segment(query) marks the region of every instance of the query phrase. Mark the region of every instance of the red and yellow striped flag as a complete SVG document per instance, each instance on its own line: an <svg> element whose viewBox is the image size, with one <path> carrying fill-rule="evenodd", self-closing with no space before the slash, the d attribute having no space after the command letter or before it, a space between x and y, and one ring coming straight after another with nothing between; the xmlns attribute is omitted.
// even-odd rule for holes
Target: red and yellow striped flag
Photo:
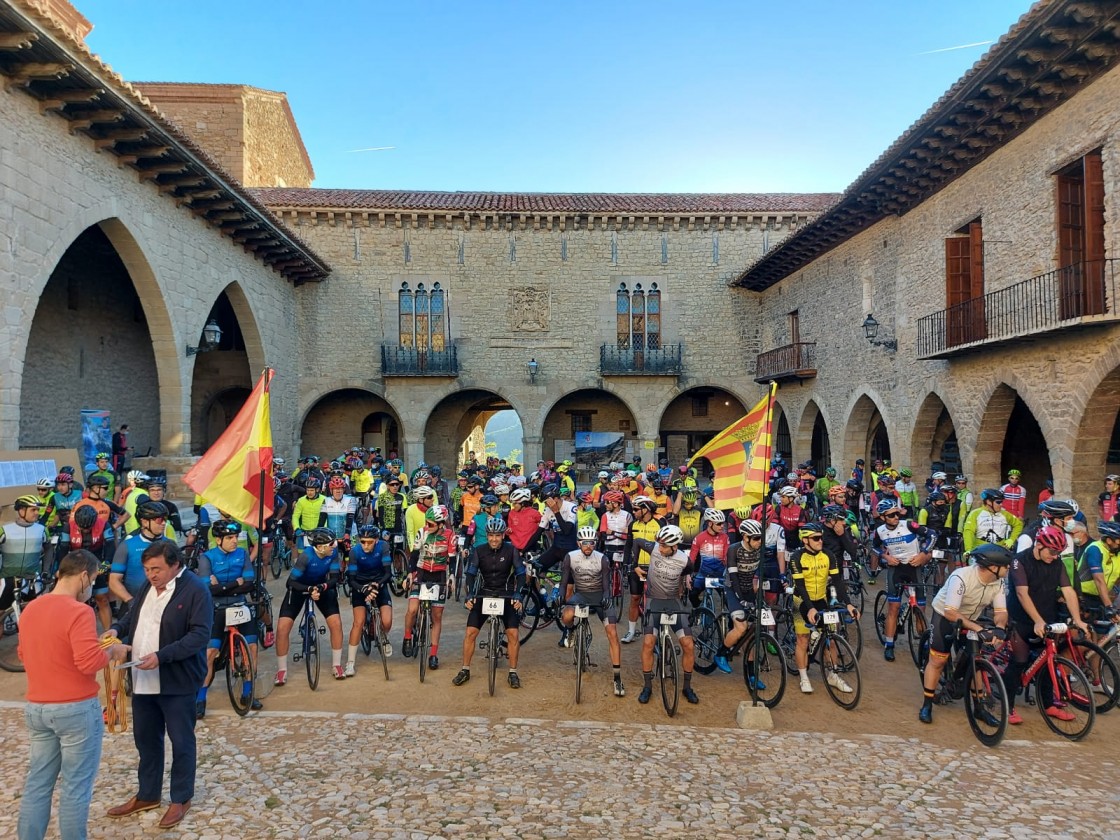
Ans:
<svg viewBox="0 0 1120 840"><path fill-rule="evenodd" d="M275 371L266 369L237 415L218 439L184 477L184 482L207 502L213 504L239 522L260 527L262 510L264 519L272 515L275 496L270 477L273 455L270 421L270 383ZM263 500L261 496L262 472L265 478Z"/></svg>
<svg viewBox="0 0 1120 840"><path fill-rule="evenodd" d="M698 458L705 457L710 461L715 472L713 488L716 507L726 510L760 503L767 491L772 441L772 406L777 384L771 381L768 394L743 417L722 431L691 457L690 465Z"/></svg>

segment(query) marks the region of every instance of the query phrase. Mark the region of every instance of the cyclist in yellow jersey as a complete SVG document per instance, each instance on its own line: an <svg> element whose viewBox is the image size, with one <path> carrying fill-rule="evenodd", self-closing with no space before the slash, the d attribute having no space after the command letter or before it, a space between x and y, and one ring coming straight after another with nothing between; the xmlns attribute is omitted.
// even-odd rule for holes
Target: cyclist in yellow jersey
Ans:
<svg viewBox="0 0 1120 840"><path fill-rule="evenodd" d="M419 486L413 492L415 503L407 507L405 511L405 532L410 552L417 551L420 540L425 531L427 521L426 516L429 509L436 504L436 494L432 488L425 486Z"/></svg>
<svg viewBox="0 0 1120 840"><path fill-rule="evenodd" d="M673 514L675 518L675 523L681 530L684 535L682 550L690 547L693 540L703 528L702 517L702 511L697 507L698 493L694 487L686 487L678 495L673 507Z"/></svg>
<svg viewBox="0 0 1120 840"><path fill-rule="evenodd" d="M318 478L307 478L305 488L305 496L296 500L293 506L292 519L292 526L299 536L299 542L297 547L300 551L308 545L302 535L326 525L326 516L321 512L325 498L320 494L321 482Z"/></svg>
<svg viewBox="0 0 1120 840"><path fill-rule="evenodd" d="M671 511L672 505L670 498L664 489L664 481L659 477L655 477L650 481L648 491L646 495L654 501L657 507L655 513L656 517L663 520L668 516Z"/></svg>
<svg viewBox="0 0 1120 840"><path fill-rule="evenodd" d="M587 491L582 491L577 496L577 507L576 511L577 519L577 529L587 527L598 528L600 519L598 512L594 509L592 493Z"/></svg>
<svg viewBox="0 0 1120 840"><path fill-rule="evenodd" d="M630 599L628 632L620 641L628 644L639 639L641 632L638 626L639 610L639 602L644 593L644 584L643 575L639 575L635 569L639 567L645 568L649 566L650 558L648 551L635 545L635 540L655 541L657 533L665 524L664 520L660 520L655 517L656 503L647 496L638 496L633 501L634 521L630 526L629 540L627 544L627 565L630 569L629 577Z"/></svg>

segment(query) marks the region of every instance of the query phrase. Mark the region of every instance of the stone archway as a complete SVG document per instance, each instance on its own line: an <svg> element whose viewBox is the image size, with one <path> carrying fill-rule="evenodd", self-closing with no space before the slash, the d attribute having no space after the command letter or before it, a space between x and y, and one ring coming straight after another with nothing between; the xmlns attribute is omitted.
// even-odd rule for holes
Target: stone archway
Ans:
<svg viewBox="0 0 1120 840"><path fill-rule="evenodd" d="M506 398L492 391L481 389L467 389L447 395L434 406L425 424L424 443L424 460L430 464L439 464L447 475L457 470L459 466L467 461L470 451L474 452L480 462L486 458L486 423L499 411L516 411ZM524 451L523 434L522 443L518 448ZM517 421L522 420L517 413Z"/></svg>
<svg viewBox="0 0 1120 840"><path fill-rule="evenodd" d="M586 388L566 393L550 406L544 416L542 427L542 459L558 461L568 457L574 460L580 473L577 480L585 484L590 478L587 473L614 459L618 461L640 460L643 464L651 460L657 460L655 451L641 449L637 419L623 398L602 389ZM575 452L576 434L582 432L602 435L603 442L613 435L618 441L601 455L595 454L589 462ZM536 465L527 463L526 468L531 474Z"/></svg>
<svg viewBox="0 0 1120 840"><path fill-rule="evenodd" d="M869 467L875 458L891 459L891 451L889 435L886 424L879 406L868 394L864 393L859 396L849 413L844 435L845 453L851 464L844 463L842 473L847 472L857 459L863 458Z"/></svg>
<svg viewBox="0 0 1120 840"><path fill-rule="evenodd" d="M999 383L989 398L982 417L976 444L974 491L989 487L998 487L1005 483L1007 470L1015 468L1022 472L1022 483L1028 490L1026 513L1029 518L1036 509L1038 492L1047 480L1053 478L1048 444L1035 414L1015 389L1005 383Z"/></svg>
<svg viewBox="0 0 1120 840"><path fill-rule="evenodd" d="M692 455L718 433L745 415L747 410L741 400L728 390L712 386L698 386L681 392L666 407L662 413L658 428L661 444L661 451L674 467L684 464ZM643 463L657 458L642 457Z"/></svg>
<svg viewBox="0 0 1120 840"><path fill-rule="evenodd" d="M192 413L192 448L197 446L197 452L202 453L209 449L230 424L251 393L251 387L233 386L220 391L212 396L205 407L197 416ZM193 428L197 423L200 432L196 435Z"/></svg>
<svg viewBox="0 0 1120 840"><path fill-rule="evenodd" d="M1093 517L1097 509L1094 499L1103 489L1103 476L1107 474L1120 474L1120 365L1104 376L1091 393L1079 423L1072 463L1072 497L1082 502L1082 507L1088 516Z"/></svg>
<svg viewBox="0 0 1120 840"><path fill-rule="evenodd" d="M326 460L330 460L351 447L363 445L369 428L367 422L372 415L383 414L386 419L384 431L388 438L387 445L399 447L399 438L402 433L399 415L387 401L373 392L358 388L341 388L319 396L305 413L301 429L300 455L315 454Z"/></svg>
<svg viewBox="0 0 1120 840"><path fill-rule="evenodd" d="M67 248L45 284L29 328L20 393L19 447L81 447L79 411L82 407L108 409L113 428L127 422L137 454L155 453L180 442L179 367L166 306L150 267L128 229L116 218L86 228Z"/></svg>
<svg viewBox="0 0 1120 840"><path fill-rule="evenodd" d="M960 455L955 424L947 406L937 392L930 392L923 401L917 413L911 440L909 467L913 469L916 479L920 480L927 472L942 471L953 475L964 472Z"/></svg>
<svg viewBox="0 0 1120 840"><path fill-rule="evenodd" d="M808 454L808 459L819 476L823 475L826 468L832 465L832 451L827 422L817 402L811 398L803 410L794 444L797 460L804 460L803 455Z"/></svg>

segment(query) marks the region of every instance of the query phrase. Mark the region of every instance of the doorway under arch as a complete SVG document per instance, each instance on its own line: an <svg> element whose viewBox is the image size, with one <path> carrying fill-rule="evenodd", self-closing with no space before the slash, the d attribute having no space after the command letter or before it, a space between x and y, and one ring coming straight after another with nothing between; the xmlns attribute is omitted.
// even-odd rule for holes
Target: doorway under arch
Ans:
<svg viewBox="0 0 1120 840"><path fill-rule="evenodd" d="M450 475L468 460L471 451L481 463L486 458L486 424L498 412L514 410L508 400L495 392L482 389L468 389L448 395L438 402L429 415L425 425L424 444L424 460L431 464L439 464L446 475ZM524 450L523 435L521 442L516 448ZM519 423L522 418L514 412Z"/></svg>
<svg viewBox="0 0 1120 840"><path fill-rule="evenodd" d="M910 448L910 466L919 482L933 472L942 471L952 475L963 473L955 425L947 407L938 394L931 392L924 399L917 413Z"/></svg>
<svg viewBox="0 0 1120 840"><path fill-rule="evenodd" d="M683 464L718 433L746 414L746 409L736 396L721 388L705 386L685 390L674 398L663 411L659 424L661 449L673 467Z"/></svg>
<svg viewBox="0 0 1120 840"><path fill-rule="evenodd" d="M572 459L582 473L576 480L588 481L587 473L613 461L656 460L656 454L651 451L643 453L639 439L636 419L627 404L617 395L603 389L581 389L564 395L551 406L545 416L542 428L542 459L559 461L568 458ZM579 433L591 433L596 435L595 440L604 442L602 446L592 450L593 454L577 455L574 448ZM525 465L530 473L535 465Z"/></svg>
<svg viewBox="0 0 1120 840"><path fill-rule="evenodd" d="M1094 500L1103 489L1103 477L1108 474L1120 474L1120 365L1106 375L1095 388L1086 404L1078 429L1072 461L1072 496L1076 499ZM1094 516L1096 504L1083 505L1087 515Z"/></svg>
<svg viewBox="0 0 1120 840"><path fill-rule="evenodd" d="M845 429L845 450L852 463L843 465L843 469L838 468L841 474L845 473L853 466L856 459L863 458L869 467L876 459L891 460L890 440L880 408L872 398L863 393L856 402L849 416Z"/></svg>
<svg viewBox="0 0 1120 840"><path fill-rule="evenodd" d="M384 455L400 447L400 420L394 408L385 400L372 392L357 388L343 388L328 393L319 398L306 413L301 430L300 455L315 454L328 461L351 447L363 445L368 431L374 427L368 422L373 415L384 415L386 419L382 424L380 433L385 439Z"/></svg>
<svg viewBox="0 0 1120 840"><path fill-rule="evenodd" d="M795 444L799 457L808 452L808 459L818 476L824 475L824 470L832 464L831 444L826 422L818 405L814 400L810 400L803 411Z"/></svg>
<svg viewBox="0 0 1120 840"><path fill-rule="evenodd" d="M232 419L240 405L227 417L227 409L236 397L228 395L244 392L242 403L252 388L253 383L244 331L230 298L224 289L217 297L204 323L215 322L221 330L221 338L216 348L194 355L191 392L191 454L201 455L209 448Z"/></svg>
<svg viewBox="0 0 1120 840"><path fill-rule="evenodd" d="M1032 518L1037 508L1037 496L1046 481L1053 478L1048 444L1035 415L1016 390L1002 382L992 394L985 409L977 438L974 488L999 487L1006 483L1007 470L1014 468L1021 471L1021 483L1027 490L1026 516Z"/></svg>

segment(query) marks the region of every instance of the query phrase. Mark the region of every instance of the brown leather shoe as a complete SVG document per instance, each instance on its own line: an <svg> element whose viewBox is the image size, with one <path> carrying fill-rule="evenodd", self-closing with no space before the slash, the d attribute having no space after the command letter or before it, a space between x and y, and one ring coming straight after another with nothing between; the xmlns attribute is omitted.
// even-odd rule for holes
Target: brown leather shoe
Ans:
<svg viewBox="0 0 1120 840"><path fill-rule="evenodd" d="M123 817L149 810L156 809L161 805L160 801L150 801L138 800L136 796L132 796L126 803L112 808L107 811L108 816L116 818Z"/></svg>
<svg viewBox="0 0 1120 840"><path fill-rule="evenodd" d="M167 810L159 822L158 827L162 829L172 828L181 822L184 817L191 806L191 801L183 803L172 803Z"/></svg>

